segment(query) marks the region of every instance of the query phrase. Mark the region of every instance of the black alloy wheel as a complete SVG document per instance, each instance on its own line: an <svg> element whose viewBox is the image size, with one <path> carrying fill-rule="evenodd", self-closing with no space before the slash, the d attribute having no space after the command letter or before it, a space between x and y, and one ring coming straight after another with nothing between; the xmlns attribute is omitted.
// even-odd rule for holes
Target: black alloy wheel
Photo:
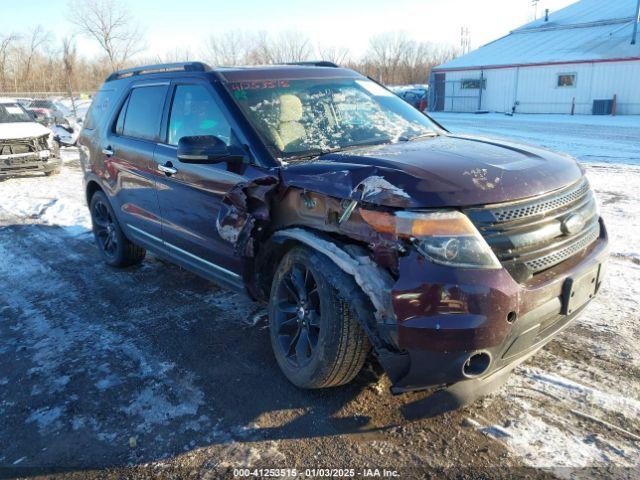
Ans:
<svg viewBox="0 0 640 480"><path fill-rule="evenodd" d="M111 213L110 209L101 198L92 203L92 216L95 236L99 246L105 255L110 258L114 259L118 253L119 241L117 233L117 224Z"/></svg>
<svg viewBox="0 0 640 480"><path fill-rule="evenodd" d="M282 279L277 289L274 320L277 330L278 343L285 358L295 366L300 367L309 363L316 349L319 340L321 312L319 292L317 283L311 271L304 265L295 263Z"/></svg>
<svg viewBox="0 0 640 480"><path fill-rule="evenodd" d="M284 255L274 273L269 301L269 322L271 343L276 361L287 379L297 387L311 389L339 386L350 382L360 371L370 349L370 344L358 318L365 322L370 312L366 297L355 283L353 278L341 270L326 256L305 246L295 246ZM363 317L356 317L358 311L362 313Z"/></svg>
<svg viewBox="0 0 640 480"><path fill-rule="evenodd" d="M144 259L146 252L144 248L133 243L126 237L119 225L115 214L105 194L101 191L97 191L92 196L90 202L90 210L92 221L94 237L102 256L107 264L116 267L126 267L140 263Z"/></svg>

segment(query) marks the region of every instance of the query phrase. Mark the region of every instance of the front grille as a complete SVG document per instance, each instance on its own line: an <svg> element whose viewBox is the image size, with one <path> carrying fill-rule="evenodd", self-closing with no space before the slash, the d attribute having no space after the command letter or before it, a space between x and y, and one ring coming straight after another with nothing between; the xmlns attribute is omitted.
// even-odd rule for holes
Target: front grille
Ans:
<svg viewBox="0 0 640 480"><path fill-rule="evenodd" d="M48 148L47 141L47 135L38 137L4 140L0 140L0 155L13 155L37 152Z"/></svg>
<svg viewBox="0 0 640 480"><path fill-rule="evenodd" d="M543 196L507 204L495 205L467 209L465 212L481 233L503 265L517 281L521 282L578 254L594 242L600 236L600 227L595 200L586 178L577 183Z"/></svg>
<svg viewBox="0 0 640 480"><path fill-rule="evenodd" d="M571 203L585 195L590 186L585 181L579 188L573 189L558 196L535 203L521 206L515 205L509 207L499 208L491 211L498 222L503 222L545 213L562 207Z"/></svg>

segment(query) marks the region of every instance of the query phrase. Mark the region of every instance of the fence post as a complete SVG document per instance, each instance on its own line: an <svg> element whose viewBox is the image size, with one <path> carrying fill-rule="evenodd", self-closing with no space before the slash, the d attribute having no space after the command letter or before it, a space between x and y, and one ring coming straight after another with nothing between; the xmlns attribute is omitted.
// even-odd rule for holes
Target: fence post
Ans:
<svg viewBox="0 0 640 480"><path fill-rule="evenodd" d="M573 97L572 101L571 112L572 117L575 113L575 97Z"/></svg>

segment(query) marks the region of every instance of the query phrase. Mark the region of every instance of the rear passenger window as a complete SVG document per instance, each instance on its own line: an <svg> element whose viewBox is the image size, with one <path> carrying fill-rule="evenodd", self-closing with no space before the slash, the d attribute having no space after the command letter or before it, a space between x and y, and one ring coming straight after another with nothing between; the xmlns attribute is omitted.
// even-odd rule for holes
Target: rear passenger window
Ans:
<svg viewBox="0 0 640 480"><path fill-rule="evenodd" d="M84 121L83 128L91 130L91 129L95 129L101 117L103 117L107 112L110 105L110 101L113 90L109 90L105 89L98 92L93 99Z"/></svg>
<svg viewBox="0 0 640 480"><path fill-rule="evenodd" d="M117 127L121 128L122 135L137 138L149 140L155 140L158 138L162 113L167 86L150 86L148 87L139 87L132 89L130 96L119 115ZM124 118L122 122L121 118L124 112Z"/></svg>
<svg viewBox="0 0 640 480"><path fill-rule="evenodd" d="M204 86L197 85L180 85L176 87L169 122L168 141L169 145L177 145L181 137L190 136L215 135L229 146L231 128L214 99Z"/></svg>

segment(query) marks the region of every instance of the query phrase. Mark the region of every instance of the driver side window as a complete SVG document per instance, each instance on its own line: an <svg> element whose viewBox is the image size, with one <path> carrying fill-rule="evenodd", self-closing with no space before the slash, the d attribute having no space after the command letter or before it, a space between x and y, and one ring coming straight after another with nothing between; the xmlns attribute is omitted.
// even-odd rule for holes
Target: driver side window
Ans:
<svg viewBox="0 0 640 480"><path fill-rule="evenodd" d="M189 136L213 135L219 138L228 145L230 145L231 129L221 110L205 87L198 85L178 85L175 90L169 119L168 138L168 144L176 146L182 137Z"/></svg>

